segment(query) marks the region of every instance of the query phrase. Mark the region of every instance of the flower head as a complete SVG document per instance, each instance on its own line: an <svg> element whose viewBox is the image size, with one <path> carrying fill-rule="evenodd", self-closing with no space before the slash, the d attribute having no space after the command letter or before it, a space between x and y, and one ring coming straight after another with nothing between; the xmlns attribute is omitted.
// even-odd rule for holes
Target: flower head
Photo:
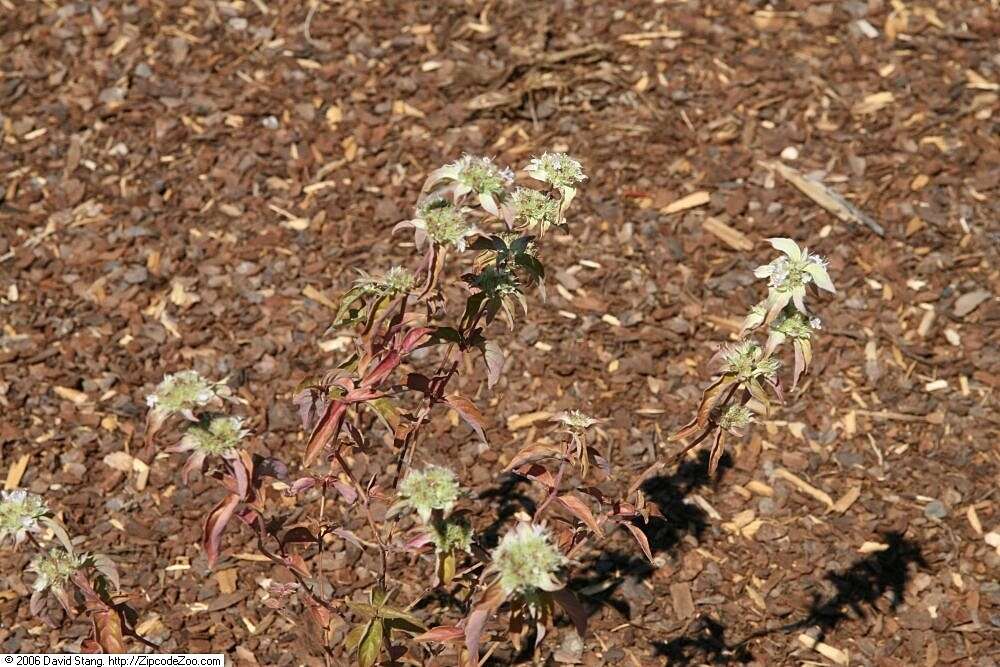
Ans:
<svg viewBox="0 0 1000 667"><path fill-rule="evenodd" d="M752 341L744 341L726 349L723 353L723 369L725 373L735 375L739 382L746 382L761 377L773 377L780 366L780 361L772 357L766 356L764 350L758 345Z"/></svg>
<svg viewBox="0 0 1000 667"><path fill-rule="evenodd" d="M157 387L154 393L147 396L146 400L148 406L166 413L178 412L192 409L206 405L217 396L217 383L211 383L194 370L187 370L174 374L167 374Z"/></svg>
<svg viewBox="0 0 1000 667"><path fill-rule="evenodd" d="M523 523L519 523L517 527L506 534L493 552L493 566L500 575L499 583L503 591L509 595L514 593L531 594L537 590L550 591L556 590L562 586L556 578L559 569L567 561L550 541L548 532L542 525Z"/></svg>
<svg viewBox="0 0 1000 667"><path fill-rule="evenodd" d="M27 570L38 574L32 585L35 591L40 592L49 588L62 589L73 573L85 564L87 556L68 553L65 549L56 547L35 557L28 566Z"/></svg>
<svg viewBox="0 0 1000 667"><path fill-rule="evenodd" d="M465 238L473 233L473 228L464 221L463 211L444 198L437 198L429 201L420 206L417 213L418 219L422 221L427 234L436 245L452 245L462 252L466 246Z"/></svg>
<svg viewBox="0 0 1000 667"><path fill-rule="evenodd" d="M755 276L768 279L770 288L779 292L791 292L801 289L812 281L821 289L835 293L835 289L826 269L828 263L826 259L809 253L807 249L800 249L795 242L787 238L773 238L769 240L773 247L781 251L784 255L763 266L758 267L754 272Z"/></svg>
<svg viewBox="0 0 1000 667"><path fill-rule="evenodd" d="M39 520L50 511L40 496L33 494L22 489L16 489L12 491L0 491L0 543L5 542L9 535L16 546L25 540L29 532L40 532Z"/></svg>
<svg viewBox="0 0 1000 667"><path fill-rule="evenodd" d="M753 414L750 409L745 406L739 405L730 405L725 410L718 418L718 423L721 428L728 431L737 431L747 426L753 419Z"/></svg>
<svg viewBox="0 0 1000 667"><path fill-rule="evenodd" d="M456 162L446 166L446 169L452 169L456 175L455 180L478 194L495 195L502 194L506 186L513 181L513 172L508 168L501 168L495 164L491 158L465 155Z"/></svg>
<svg viewBox="0 0 1000 667"><path fill-rule="evenodd" d="M210 455L216 455L231 456L239 445L240 441L249 433L248 429L243 428L243 420L239 417L217 416L210 419L204 420L196 426L191 426L187 431L182 442L185 449L190 449Z"/></svg>
<svg viewBox="0 0 1000 667"><path fill-rule="evenodd" d="M529 163L526 169L530 176L539 180L547 182L557 188L573 188L579 183L586 179L580 162L563 153L550 153L546 152L540 157L533 158Z"/></svg>
<svg viewBox="0 0 1000 667"><path fill-rule="evenodd" d="M456 551L471 552L472 528L468 521L461 517L451 517L432 522L430 534L431 540L439 553L446 553Z"/></svg>
<svg viewBox="0 0 1000 667"><path fill-rule="evenodd" d="M472 285L493 298L501 298L520 293L521 289L516 277L511 271L493 266L488 266L472 278Z"/></svg>
<svg viewBox="0 0 1000 667"><path fill-rule="evenodd" d="M458 499L460 490L456 475L449 469L433 465L429 465L421 471L413 470L407 476L399 485L399 495L412 507L416 510L421 519L425 522L429 520L433 510L440 510L446 513L450 512Z"/></svg>
<svg viewBox="0 0 1000 667"><path fill-rule="evenodd" d="M771 330L782 334L786 337L796 339L809 339L813 330L820 328L820 322L819 318L810 318L797 310L783 317L778 317L771 326Z"/></svg>
<svg viewBox="0 0 1000 667"><path fill-rule="evenodd" d="M538 228L539 234L544 234L551 225L558 224L559 216L559 202L544 194L530 188L518 187L512 194L509 201L510 206L513 211L515 223L528 228Z"/></svg>
<svg viewBox="0 0 1000 667"><path fill-rule="evenodd" d="M400 266L394 266L382 275L377 277L364 274L355 282L363 291L380 296L384 296L407 293L412 289L416 279L410 271Z"/></svg>
<svg viewBox="0 0 1000 667"><path fill-rule="evenodd" d="M587 415L578 410L573 410L557 414L552 420L558 421L565 425L570 431L580 432L584 431L596 424L598 420Z"/></svg>

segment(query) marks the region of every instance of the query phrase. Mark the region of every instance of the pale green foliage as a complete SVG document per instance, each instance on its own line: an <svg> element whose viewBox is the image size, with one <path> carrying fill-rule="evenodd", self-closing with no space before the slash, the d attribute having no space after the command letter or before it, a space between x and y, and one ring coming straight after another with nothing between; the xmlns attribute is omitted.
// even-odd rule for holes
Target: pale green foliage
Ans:
<svg viewBox="0 0 1000 667"><path fill-rule="evenodd" d="M171 413L189 410L206 405L217 396L216 384L208 381L195 371L187 370L178 373L165 375L163 380L157 387L154 393L147 396L146 401L149 406L161 412Z"/></svg>
<svg viewBox="0 0 1000 667"><path fill-rule="evenodd" d="M719 426L727 431L737 430L747 426L753 419L753 414L751 410L745 406L741 405L731 405L726 408L718 422Z"/></svg>
<svg viewBox="0 0 1000 667"><path fill-rule="evenodd" d="M597 420L585 414L578 410L572 410L570 411L561 413L556 415L555 419L574 431L580 432L585 430L597 423Z"/></svg>
<svg viewBox="0 0 1000 667"><path fill-rule="evenodd" d="M537 590L552 591L559 589L562 585L556 578L559 569L565 564L566 560L550 541L548 532L543 526L521 523L516 528L505 534L497 548L493 552L493 567L499 574L499 584L506 595L515 594L530 595Z"/></svg>
<svg viewBox="0 0 1000 667"><path fill-rule="evenodd" d="M10 536L17 545L25 540L29 532L36 532L40 531L39 520L50 511L40 496L21 489L10 491L2 491L0 497L0 544Z"/></svg>
<svg viewBox="0 0 1000 667"><path fill-rule="evenodd" d="M399 486L399 496L416 511L423 521L428 521L433 510L440 510L446 513L452 509L459 497L460 489L456 476L451 470L438 466L430 465L422 470L413 470L402 481Z"/></svg>
<svg viewBox="0 0 1000 667"><path fill-rule="evenodd" d="M430 533L431 539L439 553L446 553L458 551L463 551L471 553L472 528L468 521L459 517L451 517L432 522Z"/></svg>
<svg viewBox="0 0 1000 667"><path fill-rule="evenodd" d="M809 339L813 330L819 328L820 322L818 318L814 318L810 319L805 315L795 310L793 313L778 318L771 326L772 330L782 334L787 337L798 339Z"/></svg>
<svg viewBox="0 0 1000 667"><path fill-rule="evenodd" d="M479 194L485 194L494 195L502 193L507 185L513 181L513 175L510 169L501 169L489 158L466 155L448 167L455 168L457 175L456 180Z"/></svg>
<svg viewBox="0 0 1000 667"><path fill-rule="evenodd" d="M550 153L546 152L540 157L532 158L527 167L527 171L532 177L549 183L557 188L571 188L586 179L580 162L563 153Z"/></svg>
<svg viewBox="0 0 1000 667"><path fill-rule="evenodd" d="M529 188L519 187L510 195L510 206L514 213L514 223L532 229L536 228L540 234L544 234L552 225L557 224L559 215L559 202L545 194Z"/></svg>
<svg viewBox="0 0 1000 667"><path fill-rule="evenodd" d="M436 198L421 206L417 216L423 221L427 235L436 245L452 245L461 250L465 250L465 238L473 232L472 228L464 219L463 212L445 199Z"/></svg>
<svg viewBox="0 0 1000 667"><path fill-rule="evenodd" d="M249 430L243 428L243 420L239 417L217 416L196 426L189 427L185 435L185 444L190 444L192 448L207 454L223 454L228 453L238 447L241 440L248 434Z"/></svg>
<svg viewBox="0 0 1000 667"><path fill-rule="evenodd" d="M50 588L61 589L73 574L77 570L85 564L86 556L68 553L65 549L56 547L35 557L26 570L36 573L37 577L33 583L33 589L40 592Z"/></svg>
<svg viewBox="0 0 1000 667"><path fill-rule="evenodd" d="M766 356L763 349L752 341L746 340L727 349L724 354L724 373L735 375L738 381L745 382L761 377L770 377L774 375L780 366L780 361L774 358Z"/></svg>
<svg viewBox="0 0 1000 667"><path fill-rule="evenodd" d="M415 277L407 268L395 265L381 276L370 276L366 274L355 283L367 293L383 296L406 293L410 291L415 283Z"/></svg>
<svg viewBox="0 0 1000 667"><path fill-rule="evenodd" d="M509 270L498 268L495 266L488 266L475 276L473 283L476 287L491 297L502 297L520 293L520 287L516 278Z"/></svg>

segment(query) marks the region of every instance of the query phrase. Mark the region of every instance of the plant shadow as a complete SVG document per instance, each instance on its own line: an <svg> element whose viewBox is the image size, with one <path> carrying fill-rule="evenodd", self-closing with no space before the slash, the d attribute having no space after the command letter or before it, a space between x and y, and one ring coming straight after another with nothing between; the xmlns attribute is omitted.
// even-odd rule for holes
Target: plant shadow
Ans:
<svg viewBox="0 0 1000 667"><path fill-rule="evenodd" d="M492 522L478 533L481 538L481 545L487 549L495 547L499 541L499 532L506 522L520 510L529 515L534 515L537 506L535 500L522 491L522 487L530 487L530 481L512 474L506 474L501 478L500 482L496 487L485 490L477 497L481 500L486 501L499 500L496 515Z"/></svg>
<svg viewBox="0 0 1000 667"><path fill-rule="evenodd" d="M658 475L647 480L639 487L647 499L657 507L664 518L652 518L648 524L636 523L647 539L653 556L672 551L688 535L698 539L709 525L707 513L690 499L690 495L701 488L714 485L718 477L708 476L708 451L701 451L697 457L683 461L672 473ZM600 606L609 606L625 619L630 619L632 610L627 598L648 595L641 590L641 583L653 575L657 569L641 555L638 545L632 550L607 549L586 564L582 572L569 583L587 604L591 616ZM719 470L730 469L734 463L727 452L719 463Z"/></svg>
<svg viewBox="0 0 1000 667"><path fill-rule="evenodd" d="M716 665L741 664L754 660L748 644L753 640L773 634L805 630L818 642L822 641L843 622L854 616L865 619L883 597L887 597L888 611L895 610L902 602L905 589L915 569L927 567L927 563L918 544L896 531L882 533L882 541L888 548L861 558L845 570L828 574L824 579L834 591L828 596L816 595L802 619L785 625L757 631L735 643L729 643L726 638L726 628L719 621L706 617L698 618L693 632L665 642L654 642L655 655L666 658L669 665L707 664Z"/></svg>

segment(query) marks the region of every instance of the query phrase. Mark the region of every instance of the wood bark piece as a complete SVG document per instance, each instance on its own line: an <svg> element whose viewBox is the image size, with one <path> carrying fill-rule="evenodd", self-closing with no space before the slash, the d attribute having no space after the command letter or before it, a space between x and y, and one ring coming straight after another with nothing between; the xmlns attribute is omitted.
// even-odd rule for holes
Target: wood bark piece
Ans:
<svg viewBox="0 0 1000 667"><path fill-rule="evenodd" d="M885 231L881 225L853 204L820 182L808 178L797 170L779 162L764 162L763 165L777 171L805 195L823 208L843 221L850 222L864 226L880 236L885 236Z"/></svg>

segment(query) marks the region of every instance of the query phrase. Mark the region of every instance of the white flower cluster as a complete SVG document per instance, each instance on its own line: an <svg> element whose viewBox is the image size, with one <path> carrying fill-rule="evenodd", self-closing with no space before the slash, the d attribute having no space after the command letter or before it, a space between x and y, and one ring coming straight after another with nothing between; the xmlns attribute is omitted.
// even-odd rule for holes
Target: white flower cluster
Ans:
<svg viewBox="0 0 1000 667"><path fill-rule="evenodd" d="M493 553L493 567L499 574L499 583L505 594L531 594L537 590L548 591L558 590L563 585L557 578L558 570L566 563L566 559L551 542L548 532L543 526L537 524L519 523L516 528L506 533Z"/></svg>
<svg viewBox="0 0 1000 667"><path fill-rule="evenodd" d="M10 491L0 491L0 545L10 537L16 546L26 540L29 533L38 533L41 529L38 521L50 511L40 496L21 489L17 489Z"/></svg>

